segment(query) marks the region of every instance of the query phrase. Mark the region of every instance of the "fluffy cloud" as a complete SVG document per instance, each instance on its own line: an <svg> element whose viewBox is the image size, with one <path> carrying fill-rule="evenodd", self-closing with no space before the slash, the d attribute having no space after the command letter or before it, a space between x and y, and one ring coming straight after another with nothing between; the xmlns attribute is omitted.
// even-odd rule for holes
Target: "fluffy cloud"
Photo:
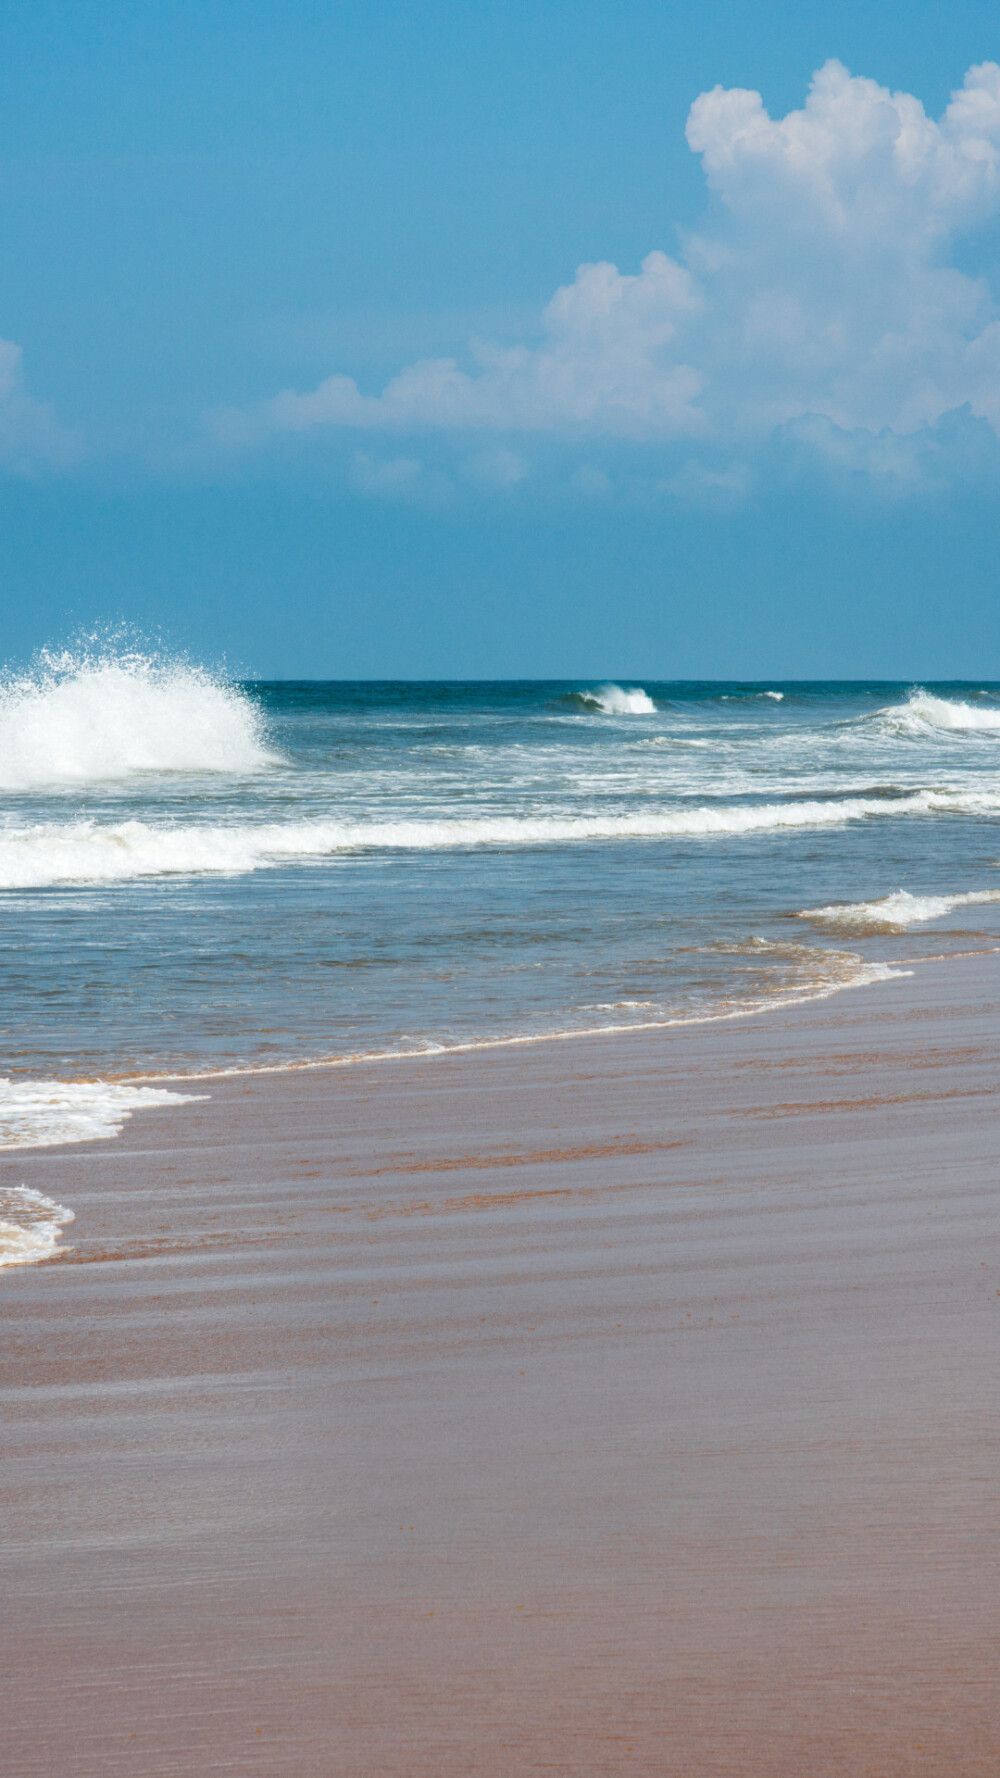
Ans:
<svg viewBox="0 0 1000 1778"><path fill-rule="evenodd" d="M541 343L508 348L475 344L466 369L450 358L421 360L400 371L379 394L364 394L350 377L333 374L310 393L284 392L252 417L249 432L304 433L328 427L378 432L548 433L564 437L680 442L725 452L782 431L802 442L817 425L827 453L834 436L915 435L962 406L1000 432L1000 321L989 285L952 264L954 242L1000 210L1000 67L990 62L973 68L939 121L930 119L917 99L857 77L832 60L815 75L805 107L774 121L756 92L718 88L699 97L690 111L686 140L701 159L711 197L704 224L683 237L680 258L652 251L634 275L607 264L584 265L543 311Z"/></svg>
<svg viewBox="0 0 1000 1778"><path fill-rule="evenodd" d="M50 407L28 395L24 385L21 349L12 342L0 338L0 465L15 472L30 473L41 467L64 464L77 455L75 441L56 421Z"/></svg>
<svg viewBox="0 0 1000 1778"><path fill-rule="evenodd" d="M609 263L581 267L573 285L558 291L544 312L545 342L540 348L503 348L476 341L471 348L475 371L462 371L453 359L422 360L400 372L377 397L363 396L352 378L334 374L308 395L285 391L266 410L274 428L301 432L322 424L407 431L430 427L526 431L587 428L628 435L698 433L703 423L693 404L703 385L699 372L676 358L682 326L700 306L701 297L689 272L661 252L652 252L637 276L623 275Z"/></svg>

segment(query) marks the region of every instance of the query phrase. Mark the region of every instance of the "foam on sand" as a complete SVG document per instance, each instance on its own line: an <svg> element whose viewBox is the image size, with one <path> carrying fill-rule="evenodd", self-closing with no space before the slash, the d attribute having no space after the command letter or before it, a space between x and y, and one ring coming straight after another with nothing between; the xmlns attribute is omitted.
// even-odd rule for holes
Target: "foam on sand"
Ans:
<svg viewBox="0 0 1000 1778"><path fill-rule="evenodd" d="M206 772L243 774L259 770L275 759L265 746L260 713L243 691L192 665L161 660L139 653L70 653L41 655L33 670L0 679L0 789L11 791L121 779L148 772Z"/></svg>
<svg viewBox="0 0 1000 1778"><path fill-rule="evenodd" d="M74 1220L74 1212L26 1186L0 1187L0 1268L35 1263L50 1258L56 1252L63 1227Z"/></svg>
<svg viewBox="0 0 1000 1778"><path fill-rule="evenodd" d="M40 1148L75 1142L107 1139L117 1135L134 1110L154 1106L189 1103L195 1096L154 1087L126 1085L114 1082L66 1082L55 1080L14 1081L0 1076L0 1149Z"/></svg>
<svg viewBox="0 0 1000 1778"><path fill-rule="evenodd" d="M830 928L858 933L902 933L914 925L943 917L958 907L1000 901L1000 890L985 890L947 896L915 896L903 889L879 900L850 904L838 904L802 911L798 917Z"/></svg>

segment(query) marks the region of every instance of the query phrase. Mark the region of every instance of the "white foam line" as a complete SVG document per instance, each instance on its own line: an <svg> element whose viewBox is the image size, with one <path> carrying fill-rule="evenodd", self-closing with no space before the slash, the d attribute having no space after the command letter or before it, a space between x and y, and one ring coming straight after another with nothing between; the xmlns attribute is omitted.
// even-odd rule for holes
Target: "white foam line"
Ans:
<svg viewBox="0 0 1000 1778"><path fill-rule="evenodd" d="M316 1071L379 1062L431 1061L440 1057L497 1049L717 1023L752 1017L824 999L845 990L898 980L913 973L894 964L868 964L849 980L819 985L805 992L717 1012L630 1024L581 1027L564 1030L467 1041L459 1044L429 1046L421 1050L366 1052L355 1055L251 1066L240 1066L195 1073L130 1076L130 1081L200 1082L208 1080Z"/></svg>

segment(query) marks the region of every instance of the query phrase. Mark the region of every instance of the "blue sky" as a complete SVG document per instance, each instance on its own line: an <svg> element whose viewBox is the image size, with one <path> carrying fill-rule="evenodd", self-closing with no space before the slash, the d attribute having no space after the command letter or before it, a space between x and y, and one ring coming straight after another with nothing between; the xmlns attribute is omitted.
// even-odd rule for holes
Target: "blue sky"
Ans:
<svg viewBox="0 0 1000 1778"><path fill-rule="evenodd" d="M1000 22L994 5L660 4L443 5L9 3L0 16L0 501L0 566L6 658L118 621L248 672L325 676L1000 676L997 610L1000 443Z"/></svg>

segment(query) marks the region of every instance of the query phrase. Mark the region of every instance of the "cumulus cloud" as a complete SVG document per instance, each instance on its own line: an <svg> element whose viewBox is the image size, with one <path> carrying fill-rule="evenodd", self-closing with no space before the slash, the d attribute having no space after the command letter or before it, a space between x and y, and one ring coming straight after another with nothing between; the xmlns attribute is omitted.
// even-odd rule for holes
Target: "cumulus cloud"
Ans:
<svg viewBox="0 0 1000 1778"><path fill-rule="evenodd" d="M687 124L687 142L701 160L711 198L704 223L683 236L679 257L655 249L633 274L606 263L584 265L543 311L540 341L511 348L475 343L465 367L452 358L423 359L401 370L379 393L363 393L351 377L333 374L311 392L284 391L247 420L248 434L305 433L327 428L408 434L435 432L530 434L677 443L723 454L724 469L695 476L702 497L731 497L743 484L743 472L724 455L774 435L817 444L828 457L851 449L845 438L916 435L962 407L1000 433L1000 316L989 284L954 264L954 243L1000 210L1000 67L990 62L971 68L940 120L930 119L915 96L890 91L831 60L814 76L804 108L772 120L757 92L718 87L695 100ZM906 479L913 459L884 446L868 456ZM513 467L493 473L494 485L521 480Z"/></svg>
<svg viewBox="0 0 1000 1778"><path fill-rule="evenodd" d="M20 346L0 338L0 465L15 472L30 473L44 466L56 466L67 463L77 455L76 441L56 420L50 406L33 398L25 388Z"/></svg>
<svg viewBox="0 0 1000 1778"><path fill-rule="evenodd" d="M429 428L543 431L584 428L627 435L697 433L702 423L693 403L703 385L699 372L677 359L676 347L683 322L698 308L701 300L690 273L662 252L652 252L637 275L623 275L610 264L581 266L573 285L558 291L543 313L545 337L542 347L502 347L474 341L470 349L475 370L463 371L452 358L421 360L405 369L377 396L364 396L350 376L332 375L310 393L283 392L265 410L271 425L278 430L305 431L319 425L410 431Z"/></svg>

